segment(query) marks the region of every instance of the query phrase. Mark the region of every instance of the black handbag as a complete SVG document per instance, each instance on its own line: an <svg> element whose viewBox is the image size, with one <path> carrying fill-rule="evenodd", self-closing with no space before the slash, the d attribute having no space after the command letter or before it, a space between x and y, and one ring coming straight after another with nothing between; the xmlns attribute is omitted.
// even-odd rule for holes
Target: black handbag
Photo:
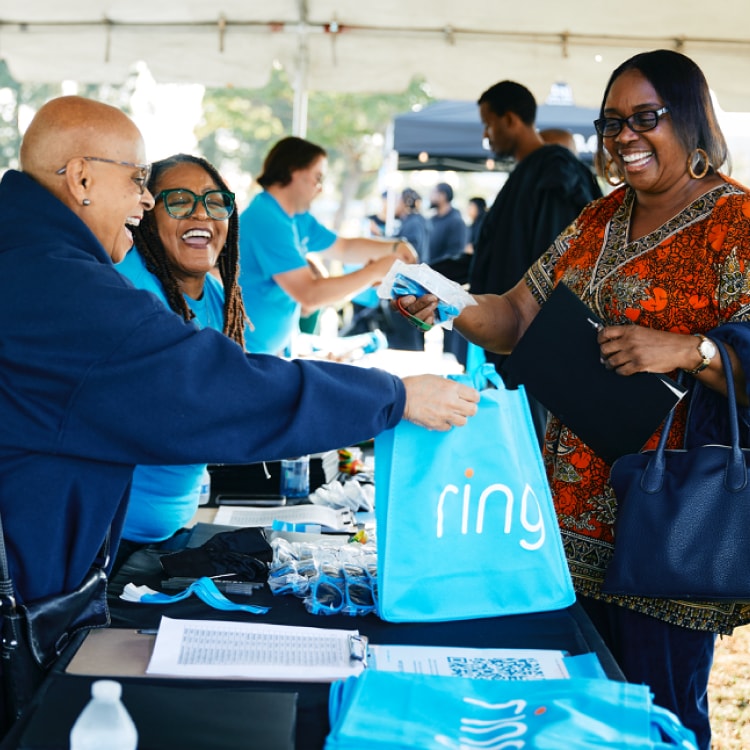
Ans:
<svg viewBox="0 0 750 750"><path fill-rule="evenodd" d="M16 720L31 699L47 673L75 634L83 630L109 626L110 618L106 595L107 577L104 569L107 565L109 552L109 533L95 563L80 586L73 591L23 604L17 603L7 561L2 524L0 519L0 611L2 615L2 636L0 651L6 729Z"/></svg>
<svg viewBox="0 0 750 750"><path fill-rule="evenodd" d="M730 359L723 345L716 341L726 376L731 445L705 445L689 449L665 450L674 412L668 416L656 450L621 457L612 464L610 482L618 501L614 553L606 571L602 589L604 593L676 599L750 599L750 485L748 481L749 450L740 447L737 408Z"/></svg>

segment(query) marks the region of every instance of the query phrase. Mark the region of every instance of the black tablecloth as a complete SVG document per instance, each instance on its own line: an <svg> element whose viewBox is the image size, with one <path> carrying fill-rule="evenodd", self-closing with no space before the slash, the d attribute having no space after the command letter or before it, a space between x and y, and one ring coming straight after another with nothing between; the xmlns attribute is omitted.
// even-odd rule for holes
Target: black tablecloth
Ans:
<svg viewBox="0 0 750 750"><path fill-rule="evenodd" d="M577 604L563 610L525 615L436 623L387 623L372 615L361 617L312 615L307 613L301 600L290 595L274 597L268 588L257 591L245 601L271 606L269 613L261 616L213 610L195 597L170 605L129 604L116 598L124 584L131 581L157 588L161 578L157 555L138 555L134 564L124 566L110 585L113 626L125 628L157 628L162 614L173 618L243 620L303 626L357 629L376 644L391 643L426 645L452 645L457 647L532 648L563 650L572 655L595 652L610 679L622 680L623 676L589 619ZM258 683L193 680L117 678L124 686L124 695L139 690L138 684L177 686L198 692L221 687L247 691L297 692L296 750L321 750L328 732L328 685L311 683ZM64 674L62 662L46 684L32 707L39 717L49 713L62 726L73 721L88 694L88 686L93 678ZM18 725L0 746L0 750L16 750L25 746L20 741L23 727ZM173 747L186 747L183 726L174 726ZM154 707L153 721L160 722L158 707ZM211 749L224 747L219 736ZM248 736L248 747L260 747ZM49 705L50 695L54 696L54 709Z"/></svg>

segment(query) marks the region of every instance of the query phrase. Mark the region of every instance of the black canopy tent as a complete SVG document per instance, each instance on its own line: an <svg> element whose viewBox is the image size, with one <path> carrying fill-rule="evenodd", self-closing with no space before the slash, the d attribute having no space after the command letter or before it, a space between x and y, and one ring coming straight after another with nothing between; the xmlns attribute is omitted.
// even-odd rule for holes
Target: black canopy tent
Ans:
<svg viewBox="0 0 750 750"><path fill-rule="evenodd" d="M487 171L489 159L493 159L493 154L483 146L483 127L479 117L478 107L475 101L446 100L433 103L417 111L411 111L394 117L392 129L392 148L398 155L398 170L431 169L465 171ZM596 138L593 121L598 115L598 109L565 104L544 104L538 106L536 122L538 129L561 128L573 132L580 158L591 165L596 145ZM494 168L503 169L502 163L497 163Z"/></svg>

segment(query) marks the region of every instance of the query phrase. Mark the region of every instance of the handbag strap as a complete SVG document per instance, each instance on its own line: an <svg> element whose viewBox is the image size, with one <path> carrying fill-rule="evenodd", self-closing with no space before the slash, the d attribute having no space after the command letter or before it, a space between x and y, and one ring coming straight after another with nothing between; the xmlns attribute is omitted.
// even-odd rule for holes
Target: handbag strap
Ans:
<svg viewBox="0 0 750 750"><path fill-rule="evenodd" d="M11 580L7 556L1 514L0 517L0 614L13 614L16 609L16 598L12 578ZM111 525L107 530L104 540L92 568L105 569L109 562Z"/></svg>
<svg viewBox="0 0 750 750"><path fill-rule="evenodd" d="M725 347L721 341L714 341L719 352L727 383L727 393L731 446L731 451L727 461L725 481L728 490L737 491L745 487L747 483L747 469L740 445L739 434L739 427L734 378L733 378L731 361ZM644 491L655 493L661 490L666 464L665 454L667 441L674 417L674 408L669 414L665 422L657 447L642 476L641 485Z"/></svg>
<svg viewBox="0 0 750 750"><path fill-rule="evenodd" d="M15 594L12 581L10 577L4 538L4 531L2 525L2 519L0 515L0 612L4 613L14 613L16 606Z"/></svg>

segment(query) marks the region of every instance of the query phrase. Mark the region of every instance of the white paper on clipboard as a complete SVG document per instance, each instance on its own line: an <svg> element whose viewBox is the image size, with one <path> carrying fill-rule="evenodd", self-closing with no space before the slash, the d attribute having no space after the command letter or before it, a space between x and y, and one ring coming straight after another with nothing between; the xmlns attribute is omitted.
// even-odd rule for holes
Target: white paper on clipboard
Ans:
<svg viewBox="0 0 750 750"><path fill-rule="evenodd" d="M151 659L146 670L147 674L200 678L231 678L259 680L329 682L360 674L366 666L367 639L356 630L349 630L210 620L179 620L162 616Z"/></svg>

